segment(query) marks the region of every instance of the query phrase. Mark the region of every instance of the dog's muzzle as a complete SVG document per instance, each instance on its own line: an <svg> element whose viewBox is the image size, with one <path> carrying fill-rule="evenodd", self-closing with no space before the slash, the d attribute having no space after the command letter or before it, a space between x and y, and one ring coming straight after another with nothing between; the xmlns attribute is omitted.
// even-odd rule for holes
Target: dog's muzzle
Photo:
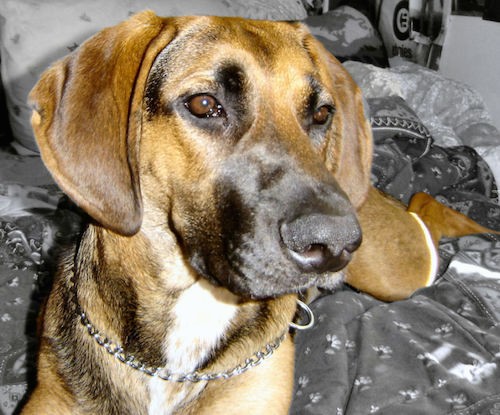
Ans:
<svg viewBox="0 0 500 415"><path fill-rule="evenodd" d="M228 158L216 181L213 198L216 210L212 218L198 208L194 217L188 221L189 227L201 223L217 223L217 227L204 229L186 229L190 232L182 232L182 236L190 236L183 241L192 265L200 274L240 295L256 298L273 297L302 290L317 285L325 288L334 286L342 279L338 272L348 264L352 253L361 243L361 230L351 203L332 175L325 169L310 173L285 154L275 155L271 150L264 152L255 150Z"/></svg>

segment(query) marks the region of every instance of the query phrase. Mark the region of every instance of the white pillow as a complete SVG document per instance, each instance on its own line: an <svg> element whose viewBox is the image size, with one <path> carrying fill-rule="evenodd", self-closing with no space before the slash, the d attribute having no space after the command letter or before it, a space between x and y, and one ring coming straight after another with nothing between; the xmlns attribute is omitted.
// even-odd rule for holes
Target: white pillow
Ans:
<svg viewBox="0 0 500 415"><path fill-rule="evenodd" d="M97 0L0 0L0 43L1 71L12 130L14 135L14 145L21 154L37 154L38 150L33 135L30 123L31 111L26 102L28 94L45 68L52 62L68 53L84 40L102 28L113 25L144 9L150 9L162 16L190 15L214 15L237 16L258 19L281 20L302 20L307 14L301 0L116 0L107 1Z"/></svg>

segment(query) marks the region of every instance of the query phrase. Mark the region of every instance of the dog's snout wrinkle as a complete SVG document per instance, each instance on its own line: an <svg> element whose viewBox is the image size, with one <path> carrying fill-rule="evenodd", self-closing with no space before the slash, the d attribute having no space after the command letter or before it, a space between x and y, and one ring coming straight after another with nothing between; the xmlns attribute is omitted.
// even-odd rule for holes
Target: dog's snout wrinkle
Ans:
<svg viewBox="0 0 500 415"><path fill-rule="evenodd" d="M283 223L280 228L280 232L283 243L291 258L303 272L310 272L321 273L329 271L337 271L345 267L351 259L351 255L359 246L361 242L361 229L353 213L341 216L334 216L316 213L300 216L289 222Z"/></svg>

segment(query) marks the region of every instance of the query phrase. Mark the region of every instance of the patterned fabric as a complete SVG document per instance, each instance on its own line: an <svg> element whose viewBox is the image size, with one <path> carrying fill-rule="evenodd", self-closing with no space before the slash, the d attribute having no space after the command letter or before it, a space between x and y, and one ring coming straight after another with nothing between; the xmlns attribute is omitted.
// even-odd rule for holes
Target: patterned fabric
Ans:
<svg viewBox="0 0 500 415"><path fill-rule="evenodd" d="M443 414L468 415L478 414L497 415L500 404L500 240L476 236L458 240L459 250L453 258L446 272L434 286L419 291L408 300L387 304L347 288L316 300L311 307L319 321L311 331L297 334L297 369L292 414L302 415L381 414L387 415L414 414L439 415Z"/></svg>
<svg viewBox="0 0 500 415"><path fill-rule="evenodd" d="M320 298L311 305L318 321L313 330L296 334L297 354L296 379L292 414L338 415L359 414L494 415L500 410L500 269L500 237L471 236L458 239L443 240L440 245L440 277L434 286L419 291L408 300L387 304L346 287L332 294ZM471 147L461 146L447 148L435 145L432 136L413 110L398 96L368 99L375 142L373 172L373 181L376 186L406 203L413 192L425 191L488 227L500 230L500 209L494 177L488 166Z"/></svg>
<svg viewBox="0 0 500 415"><path fill-rule="evenodd" d="M343 64L361 88L366 99L393 96L399 96L417 115L430 133L435 144L446 148L466 145L474 148L481 157L487 162L495 177L496 181L500 183L500 131L492 124L490 115L480 94L470 87L462 83L446 78L441 74L418 65L407 62L399 66L391 68L381 68L352 61Z"/></svg>
<svg viewBox="0 0 500 415"><path fill-rule="evenodd" d="M34 188L30 186L12 185L0 186L0 414L11 415L27 391L28 383L33 382L35 370L36 326L36 318L41 302L45 295L55 267L55 261L60 250L73 241L79 230L82 221L63 195L53 186Z"/></svg>
<svg viewBox="0 0 500 415"><path fill-rule="evenodd" d="M308 17L304 21L312 32L324 45L328 50L342 62L350 59L368 63L383 67L388 66L388 62L386 52L380 36L369 20L364 14L352 7L346 6L341 6L322 15Z"/></svg>
<svg viewBox="0 0 500 415"><path fill-rule="evenodd" d="M10 414L19 402L27 389L26 380L28 367L34 368L32 360L28 362L27 348L34 344L34 329L33 320L36 310L32 301L33 289L40 274L38 268L41 264L42 251L41 238L44 225L32 217L27 216L13 221L0 221L0 299L1 303L0 312L0 406L5 414ZM28 329L30 334L26 335Z"/></svg>
<svg viewBox="0 0 500 415"><path fill-rule="evenodd" d="M431 194L443 203L469 216L485 226L494 228L500 217L500 208L498 204L498 193L493 172L488 165L473 148L466 146L445 147L436 145L429 131L416 114L401 97L391 96L379 98L368 98L374 141L374 155L372 171L372 183L383 191L406 203L414 193L422 191Z"/></svg>

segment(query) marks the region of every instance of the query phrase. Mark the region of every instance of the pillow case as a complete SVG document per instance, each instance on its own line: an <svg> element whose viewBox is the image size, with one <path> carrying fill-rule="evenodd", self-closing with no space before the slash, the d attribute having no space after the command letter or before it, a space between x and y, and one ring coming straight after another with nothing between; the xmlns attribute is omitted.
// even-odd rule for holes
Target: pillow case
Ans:
<svg viewBox="0 0 500 415"><path fill-rule="evenodd" d="M308 17L304 21L315 36L323 43L325 47L341 61L352 60L369 63L379 66L384 67L388 66L388 62L385 49L382 41L377 31L366 16L355 8L348 6L341 6L322 15Z"/></svg>
<svg viewBox="0 0 500 415"><path fill-rule="evenodd" d="M84 40L102 28L113 25L144 9L150 9L163 16L187 15L215 15L238 16L260 19L283 20L299 20L308 16L301 0L278 0L271 2L264 0L184 0L180 1L168 0L114 0L110 1L92 0L2 0L0 4L0 42L1 70L14 140L13 144L20 153L39 153L30 126L31 110L26 103L27 95L36 82L39 76L50 63L72 51Z"/></svg>
<svg viewBox="0 0 500 415"><path fill-rule="evenodd" d="M6 144L10 141L11 134L9 130L9 126L7 109L5 103L5 98L2 84L1 79L1 74L0 77L0 147ZM1 55L0 57L0 66L1 64Z"/></svg>

